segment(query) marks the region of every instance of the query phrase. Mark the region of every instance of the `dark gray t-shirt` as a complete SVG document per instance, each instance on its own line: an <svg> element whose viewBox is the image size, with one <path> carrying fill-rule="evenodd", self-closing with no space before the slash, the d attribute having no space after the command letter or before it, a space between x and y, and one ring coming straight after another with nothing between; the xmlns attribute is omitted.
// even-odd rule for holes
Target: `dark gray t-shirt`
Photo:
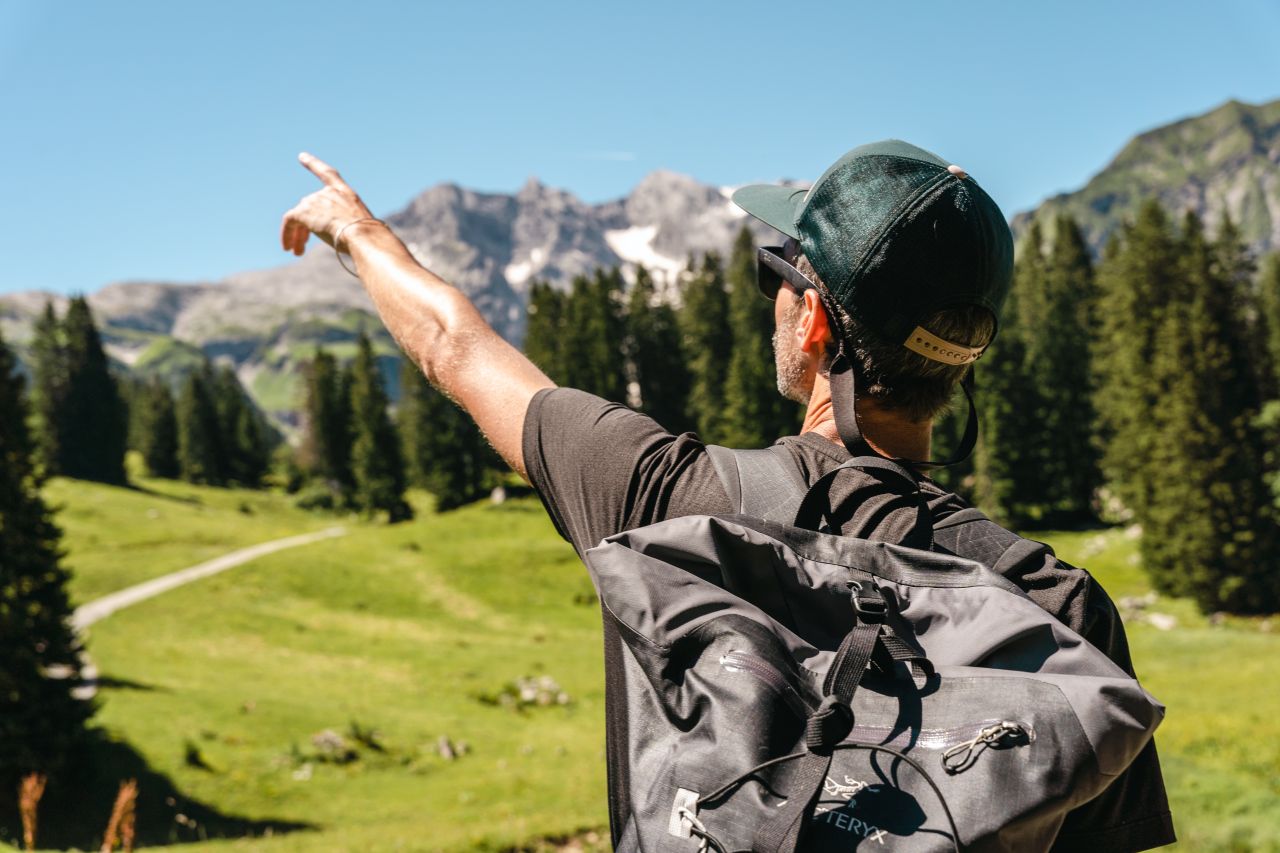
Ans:
<svg viewBox="0 0 1280 853"><path fill-rule="evenodd" d="M523 456L529 477L559 532L582 554L610 535L670 518L692 515L728 514L735 511L702 442L693 434L672 435L648 416L575 389L547 389L535 395L527 411L523 437ZM894 480L869 472L850 472L834 482L830 499L841 534L947 551L982 563L1007 576L1041 607L1087 639L1128 672L1133 672L1123 625L1109 597L1087 572L1058 560L1048 546L1019 537L988 521L958 524L935 533L933 527L968 505L923 476L918 484L928 507L928 518L922 518L913 499L898 493ZM1102 795L1069 814L1053 850L1128 853L1172 843L1175 838L1155 746L1153 741ZM817 434L781 438L809 484L850 458L847 451Z"/></svg>

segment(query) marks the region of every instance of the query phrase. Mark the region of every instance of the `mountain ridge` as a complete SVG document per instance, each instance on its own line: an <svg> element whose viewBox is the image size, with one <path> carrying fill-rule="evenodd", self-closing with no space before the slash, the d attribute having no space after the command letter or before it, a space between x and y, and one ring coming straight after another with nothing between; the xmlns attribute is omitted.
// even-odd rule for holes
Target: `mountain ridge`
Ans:
<svg viewBox="0 0 1280 853"><path fill-rule="evenodd" d="M1143 131L1128 141L1119 152L1078 190L1052 195L1032 210L1018 213L1010 221L1016 235L1022 237L1034 220L1051 230L1054 216L1065 212L1076 218L1096 258L1106 242L1123 221L1132 219L1142 201L1153 196L1176 216L1192 209L1212 230L1218 227L1224 213L1229 213L1252 251L1258 256L1280 249L1280 99L1254 105L1232 98L1212 110Z"/></svg>
<svg viewBox="0 0 1280 853"><path fill-rule="evenodd" d="M759 243L780 241L780 235L731 204L728 189L660 168L643 177L626 197L592 204L532 176L513 193L476 191L448 181L425 189L385 218L418 260L461 289L503 336L518 343L523 334L528 288L535 279L566 289L574 278L602 267L620 266L630 278L637 264L645 265L663 287L670 287L690 260L710 251L725 253L744 224ZM286 425L296 419L300 367L321 344L340 353L361 330L371 333L383 358L395 359L399 351L378 321L362 284L339 266L330 249L317 243L300 259L276 267L240 272L215 282L122 281L108 284L88 295L110 353L119 364L177 379L198 362L197 353L231 362L258 404ZM1224 211L1230 212L1255 253L1280 249L1280 100L1254 105L1232 99L1210 111L1138 133L1078 190L1051 196L1034 209L1013 215L1011 225L1020 237L1037 218L1051 229L1053 216L1064 211L1076 216L1095 254L1145 197L1156 196L1173 212L1192 208L1214 228ZM32 323L49 298L63 311L66 297L37 290L0 295L0 332L23 353Z"/></svg>
<svg viewBox="0 0 1280 853"><path fill-rule="evenodd" d="M619 266L630 280L638 263L647 266L661 284L671 285L690 260L711 251L726 253L741 226L749 227L758 241L769 241L777 234L732 206L725 191L676 172L659 169L643 178L628 196L596 204L586 203L570 192L530 178L514 193L480 192L447 182L428 187L384 219L419 261L463 291L502 336L518 343L523 335L528 287L537 279L567 289L575 276L591 274L596 268ZM280 266L237 273L216 282L113 282L88 295L110 354L122 366L165 375L175 382L193 367L192 346L213 358L231 361L254 399L285 425L296 418L300 366L320 343L329 347L349 341L362 329L372 334L383 358L397 358L398 349L375 318L374 308L360 281L344 271L330 249L316 242L302 258ZM23 353L34 321L48 300L62 312L68 297L37 291L24 291L0 296L0 332Z"/></svg>

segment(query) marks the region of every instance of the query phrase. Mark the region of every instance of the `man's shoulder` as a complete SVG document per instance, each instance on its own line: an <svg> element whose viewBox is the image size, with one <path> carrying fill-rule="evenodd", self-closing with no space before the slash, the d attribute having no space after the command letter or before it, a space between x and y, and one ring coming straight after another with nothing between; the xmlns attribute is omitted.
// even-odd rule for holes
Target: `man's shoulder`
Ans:
<svg viewBox="0 0 1280 853"><path fill-rule="evenodd" d="M536 394L526 413L523 446L528 476L562 535L581 553L613 534L672 517L729 512L728 499L701 441L691 433L674 434L642 412L576 389L558 388Z"/></svg>

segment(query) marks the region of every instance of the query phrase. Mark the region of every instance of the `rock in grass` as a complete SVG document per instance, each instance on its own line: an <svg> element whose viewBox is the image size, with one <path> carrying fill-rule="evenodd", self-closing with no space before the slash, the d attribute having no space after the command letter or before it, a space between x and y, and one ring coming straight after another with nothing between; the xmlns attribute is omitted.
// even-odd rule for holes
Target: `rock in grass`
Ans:
<svg viewBox="0 0 1280 853"><path fill-rule="evenodd" d="M330 729L326 729L312 736L311 741L317 752L317 758L321 761L340 764L346 764L358 759L358 753L343 736Z"/></svg>
<svg viewBox="0 0 1280 853"><path fill-rule="evenodd" d="M460 741L453 741L446 735L441 735L438 740L436 750L440 757L447 761L453 761L469 752L469 746L466 742Z"/></svg>

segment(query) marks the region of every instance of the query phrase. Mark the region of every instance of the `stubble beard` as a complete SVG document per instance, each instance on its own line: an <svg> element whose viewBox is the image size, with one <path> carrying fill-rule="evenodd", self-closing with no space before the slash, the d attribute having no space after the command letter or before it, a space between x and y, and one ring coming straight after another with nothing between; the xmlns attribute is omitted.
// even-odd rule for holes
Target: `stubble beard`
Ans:
<svg viewBox="0 0 1280 853"><path fill-rule="evenodd" d="M808 364L808 359L799 346L794 333L796 324L799 322L804 303L798 299L794 305L787 308L781 321L776 327L772 337L772 344L775 361L778 391L785 398L803 405L808 404L812 391L812 385L806 381Z"/></svg>

